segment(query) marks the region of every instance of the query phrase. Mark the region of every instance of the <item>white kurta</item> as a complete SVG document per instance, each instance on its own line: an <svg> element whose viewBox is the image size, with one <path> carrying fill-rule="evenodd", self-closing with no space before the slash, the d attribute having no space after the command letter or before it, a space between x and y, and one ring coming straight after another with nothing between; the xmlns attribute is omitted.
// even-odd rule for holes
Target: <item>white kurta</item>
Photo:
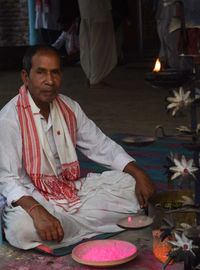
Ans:
<svg viewBox="0 0 200 270"><path fill-rule="evenodd" d="M49 202L37 191L26 172L23 165L22 152L22 140L20 127L16 105L18 96L12 99L0 112L0 174L0 192L4 195L7 200L7 205L4 212L5 231L7 240L14 246L24 249L34 248L38 245L43 244L53 247L58 245L52 242L43 243L35 229L32 219L22 207L12 207L12 202L17 200L23 196L32 196L38 201L53 215L59 219L65 232L65 236L62 242L58 246L64 246L72 244L85 238L91 237L99 233L120 231L121 229L115 225L118 219L138 212L140 207L134 192L135 180L128 174L122 172L127 163L133 160L122 148L109 138L103 134L99 128L97 128L93 121L89 120L77 103L71 99L62 95L75 115L77 120L77 148L84 154L91 159L113 170L105 172L102 174L90 174L85 178L82 179L84 183L78 194L81 200L81 207L74 213L66 213L61 207L56 206ZM48 142L55 160L58 174L60 169L60 163L52 133L52 128L51 117L48 122L41 118L43 129L47 134ZM37 115L37 111L33 112Z"/></svg>
<svg viewBox="0 0 200 270"><path fill-rule="evenodd" d="M80 41L80 59L81 65L85 73L91 84L95 84L101 82L111 71L117 63L117 58L116 43L111 12L111 6L110 1L106 0L79 0L78 2L79 4L81 19L79 39Z"/></svg>

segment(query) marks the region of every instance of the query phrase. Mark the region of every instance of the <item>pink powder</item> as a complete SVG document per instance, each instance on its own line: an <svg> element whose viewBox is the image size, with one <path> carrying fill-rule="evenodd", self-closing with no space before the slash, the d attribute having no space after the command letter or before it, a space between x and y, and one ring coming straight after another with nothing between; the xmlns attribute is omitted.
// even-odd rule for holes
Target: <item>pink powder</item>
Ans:
<svg viewBox="0 0 200 270"><path fill-rule="evenodd" d="M132 223L132 220L130 216L128 218L128 222L131 223Z"/></svg>
<svg viewBox="0 0 200 270"><path fill-rule="evenodd" d="M115 242L106 243L102 244L96 243L92 246L88 247L80 252L79 256L79 258L81 254L81 259L83 259L89 261L108 261L119 260L130 256L136 253L137 252L137 248L133 245L127 242L119 241L113 241Z"/></svg>

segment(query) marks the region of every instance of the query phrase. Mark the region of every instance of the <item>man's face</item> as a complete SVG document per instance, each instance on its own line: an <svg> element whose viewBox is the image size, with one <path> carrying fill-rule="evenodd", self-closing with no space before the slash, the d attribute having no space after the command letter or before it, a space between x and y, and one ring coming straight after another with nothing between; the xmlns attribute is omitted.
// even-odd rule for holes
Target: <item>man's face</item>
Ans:
<svg viewBox="0 0 200 270"><path fill-rule="evenodd" d="M54 100L58 94L61 82L61 77L60 61L58 57L51 51L45 50L47 51L41 50L36 53L32 58L32 65L29 76L25 70L22 70L22 78L24 83L28 89L33 99L36 104L40 109Z"/></svg>

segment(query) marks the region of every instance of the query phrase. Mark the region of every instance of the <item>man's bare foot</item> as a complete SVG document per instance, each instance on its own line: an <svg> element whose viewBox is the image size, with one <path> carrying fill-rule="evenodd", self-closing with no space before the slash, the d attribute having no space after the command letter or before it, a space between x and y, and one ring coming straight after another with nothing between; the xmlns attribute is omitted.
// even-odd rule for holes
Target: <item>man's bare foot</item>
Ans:
<svg viewBox="0 0 200 270"><path fill-rule="evenodd" d="M113 87L109 84L104 82L100 82L95 84L90 84L90 88L95 89L112 88L110 87Z"/></svg>

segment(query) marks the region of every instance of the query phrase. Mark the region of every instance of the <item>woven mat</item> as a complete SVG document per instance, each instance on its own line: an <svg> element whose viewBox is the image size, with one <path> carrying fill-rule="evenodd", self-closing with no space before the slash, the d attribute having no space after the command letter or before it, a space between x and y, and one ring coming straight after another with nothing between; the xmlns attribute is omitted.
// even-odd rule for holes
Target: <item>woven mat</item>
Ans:
<svg viewBox="0 0 200 270"><path fill-rule="evenodd" d="M187 140L180 139L169 137L165 137L159 138L152 144L147 146L139 147L124 144L122 141L123 138L133 136L138 136L138 134L129 134L121 133L119 134L114 134L110 137L123 147L127 152L129 154L136 160L138 166L145 170L149 176L153 181L156 184L158 192L163 191L168 189L168 171L165 166L167 163L167 157L170 153L170 152L174 153L178 153L179 156L183 155L187 158L193 158L193 153L183 148L181 144L189 141ZM93 162L80 153L78 153L79 161L80 161L81 171L83 176L90 172L98 172L100 173L108 169ZM174 184L174 188L178 188L178 179L169 184Z"/></svg>

